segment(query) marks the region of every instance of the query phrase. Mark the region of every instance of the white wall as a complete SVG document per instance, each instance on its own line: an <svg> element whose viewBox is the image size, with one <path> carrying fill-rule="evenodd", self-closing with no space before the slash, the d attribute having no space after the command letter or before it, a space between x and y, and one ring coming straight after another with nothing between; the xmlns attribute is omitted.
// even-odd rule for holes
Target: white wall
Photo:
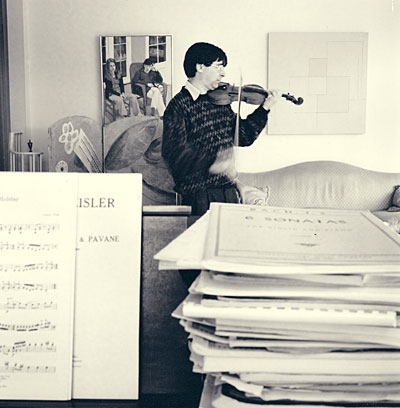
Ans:
<svg viewBox="0 0 400 408"><path fill-rule="evenodd" d="M137 0L8 0L10 49L20 49L16 56L10 52L11 93L13 128L25 129L27 135L33 139L38 149L47 151L47 127L58 119L70 115L81 115L90 117L101 122L101 85L100 76L99 35L128 35L173 34L173 93L177 92L185 81L182 63L185 50L195 41L208 41L221 46L228 55L227 80L237 81L241 70L244 83L256 83L265 87L267 76L267 33L276 31L347 32L369 32L368 65L367 128L365 135L308 135L272 136L263 134L251 148L240 148L237 161L240 171L255 171L273 168L300 161L326 159L343 161L379 170L400 172L400 116L398 98L400 91L399 75L400 71L400 0L154 0L146 2ZM26 113L16 114L26 106ZM25 64L21 64L21 54L25 59ZM25 103L21 99L21 94L25 95Z"/></svg>

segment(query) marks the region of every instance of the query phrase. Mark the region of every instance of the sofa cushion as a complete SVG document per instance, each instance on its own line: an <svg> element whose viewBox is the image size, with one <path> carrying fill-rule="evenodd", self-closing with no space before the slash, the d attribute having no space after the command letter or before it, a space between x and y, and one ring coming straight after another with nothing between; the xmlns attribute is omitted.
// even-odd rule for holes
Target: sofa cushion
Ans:
<svg viewBox="0 0 400 408"><path fill-rule="evenodd" d="M244 184L260 188L269 188L269 205L282 207L323 208L354 209L361 209L373 211L387 209L391 204L394 186L400 185L400 173L394 173L378 172L339 162L331 161L313 161L296 164L271 171L255 173L239 173L239 180Z"/></svg>

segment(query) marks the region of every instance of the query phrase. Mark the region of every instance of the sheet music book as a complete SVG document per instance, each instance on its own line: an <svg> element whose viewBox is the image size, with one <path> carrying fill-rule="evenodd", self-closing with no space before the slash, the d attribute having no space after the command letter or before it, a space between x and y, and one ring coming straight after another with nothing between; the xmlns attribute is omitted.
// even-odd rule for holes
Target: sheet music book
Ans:
<svg viewBox="0 0 400 408"><path fill-rule="evenodd" d="M384 374L380 375L372 375L368 373L361 374L356 376L326 374L328 375L307 375L303 374L297 375L298 374L258 373L242 373L238 375L243 381L253 383L264 385L279 385L284 384L288 385L293 384L307 384L310 386L311 384L328 385L334 385L346 383L355 385L366 384L372 385L396 382L400 382L400 376Z"/></svg>
<svg viewBox="0 0 400 408"><path fill-rule="evenodd" d="M385 288L384 292L381 288L371 287L351 287L351 286L339 288L337 286L327 287L306 286L300 283L296 285L287 286L274 285L268 282L263 283L261 280L258 284L251 283L244 281L240 283L214 279L213 280L209 272L203 271L196 279L189 290L194 293L200 293L209 295L238 297L243 296L250 298L277 298L296 299L301 298L318 300L356 302L357 301L361 303L373 302L377 304L400 306L400 287Z"/></svg>
<svg viewBox="0 0 400 408"><path fill-rule="evenodd" d="M203 338L217 343L226 344L233 348L241 347L256 348L264 347L271 351L290 353L311 352L330 352L336 350L342 350L380 349L386 348L388 346L376 344L369 342L355 344L351 342L335 341L287 340L283 341L280 339L272 339L266 336L264 338L250 337L250 338L243 335L231 333L229 336L225 335L221 336L216 334L216 328L189 321L185 319L181 319L179 323L189 334L191 339L195 336Z"/></svg>
<svg viewBox="0 0 400 408"><path fill-rule="evenodd" d="M0 399L66 400L71 398L74 275L75 259L77 176L46 173L9 173L1 172L0 177L1 192L0 197L0 332Z"/></svg>
<svg viewBox="0 0 400 408"><path fill-rule="evenodd" d="M281 400L286 399L295 400L303 402L325 402L336 403L351 400L354 402L366 402L390 399L392 401L399 401L400 397L397 384L381 384L377 385L357 384L358 385L346 384L346 386L334 384L324 385L319 384L307 385L294 384L282 386L251 384L241 380L238 376L226 374L217 374L216 381L232 385L237 390L246 394L251 397L258 397L265 401Z"/></svg>
<svg viewBox="0 0 400 408"><path fill-rule="evenodd" d="M139 361L139 325L142 185L141 174L28 173L0 173L1 192L0 197L0 316L0 400L68 400L72 398L118 399L138 399Z"/></svg>
<svg viewBox="0 0 400 408"><path fill-rule="evenodd" d="M358 406L362 407L371 406L379 408L385 407L393 407L398 405L400 399L397 390L393 389L384 390L380 391L370 390L369 387L360 386L358 390L350 391L330 391L295 388L274 388L267 387L259 393L259 390L255 393L248 391L248 385L232 377L222 376L223 385L217 378L218 384L213 388L214 392L210 398L212 402L209 406L213 408L238 408L243 407L248 408L253 407L266 406L269 408L289 408L293 407L292 401L296 401L295 406L302 408L328 408L333 406L343 408L347 406L346 402L350 399L354 404L349 406ZM279 403L284 400L283 404Z"/></svg>
<svg viewBox="0 0 400 408"><path fill-rule="evenodd" d="M353 376L366 373L377 375L385 375L392 374L396 376L400 375L400 353L379 351L380 352L349 352L321 353L301 355L270 352L266 349L230 348L226 345L211 342L194 336L190 344L191 354L190 358L204 373L227 372L235 373L260 372L287 374L309 374L317 375L321 374L348 375Z"/></svg>
<svg viewBox="0 0 400 408"><path fill-rule="evenodd" d="M400 237L368 211L290 208L211 203L209 225L202 266L206 269L226 272L282 274L297 273L368 273L377 273L400 272Z"/></svg>
<svg viewBox="0 0 400 408"><path fill-rule="evenodd" d="M183 312L185 317L210 318L223 318L244 320L250 316L254 320L260 320L264 322L285 322L290 323L294 322L315 323L347 324L367 326L376 326L397 327L396 311L366 310L352 308L351 305L340 309L329 307L329 305L320 308L316 307L299 307L264 305L234 305L221 301L215 302L211 305L203 304L201 295L195 295L191 294L183 301Z"/></svg>
<svg viewBox="0 0 400 408"><path fill-rule="evenodd" d="M138 399L139 355L140 258L141 254L141 188L142 182L140 174L126 173L128 174L80 174L79 181L75 313L73 398L118 399Z"/></svg>

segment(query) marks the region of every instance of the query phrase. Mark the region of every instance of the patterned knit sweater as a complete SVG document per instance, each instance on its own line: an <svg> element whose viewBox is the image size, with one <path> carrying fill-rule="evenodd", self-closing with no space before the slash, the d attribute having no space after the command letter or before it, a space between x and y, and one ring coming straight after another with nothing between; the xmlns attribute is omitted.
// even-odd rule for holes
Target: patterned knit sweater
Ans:
<svg viewBox="0 0 400 408"><path fill-rule="evenodd" d="M162 156L168 165L175 182L175 188L178 192L183 194L213 187L218 187L231 181L224 175L209 173L209 169L216 159L219 150L226 149L233 146L236 121L236 115L229 105L216 105L210 102L207 95L201 95L194 101L188 90L184 86L179 93L175 95L168 105L164 114L163 124ZM239 146L247 146L252 144L266 125L269 111L260 106L245 119L240 119L239 134Z"/></svg>

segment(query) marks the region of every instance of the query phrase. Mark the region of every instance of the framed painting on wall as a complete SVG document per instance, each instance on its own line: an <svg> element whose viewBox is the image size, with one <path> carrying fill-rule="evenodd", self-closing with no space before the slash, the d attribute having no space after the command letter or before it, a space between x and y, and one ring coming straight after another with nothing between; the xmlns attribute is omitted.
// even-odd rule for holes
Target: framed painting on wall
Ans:
<svg viewBox="0 0 400 408"><path fill-rule="evenodd" d="M141 35L139 36L101 36L100 40L103 134L103 160L105 172L141 173L143 178L143 205L151 205L176 204L176 195L172 178L161 156L162 119L164 110L172 96L172 35Z"/></svg>
<svg viewBox="0 0 400 408"><path fill-rule="evenodd" d="M300 106L282 103L278 104L268 123L268 134L365 134L366 112L367 66L367 54L368 34L360 32L330 33L296 33L270 33L268 41L268 85L270 89L278 89L304 98L304 103Z"/></svg>
<svg viewBox="0 0 400 408"><path fill-rule="evenodd" d="M100 42L102 93L103 121L105 125L125 117L142 116L162 116L163 112L162 104L166 104L171 97L172 71L172 35L144 35L142 36L100 36Z"/></svg>

